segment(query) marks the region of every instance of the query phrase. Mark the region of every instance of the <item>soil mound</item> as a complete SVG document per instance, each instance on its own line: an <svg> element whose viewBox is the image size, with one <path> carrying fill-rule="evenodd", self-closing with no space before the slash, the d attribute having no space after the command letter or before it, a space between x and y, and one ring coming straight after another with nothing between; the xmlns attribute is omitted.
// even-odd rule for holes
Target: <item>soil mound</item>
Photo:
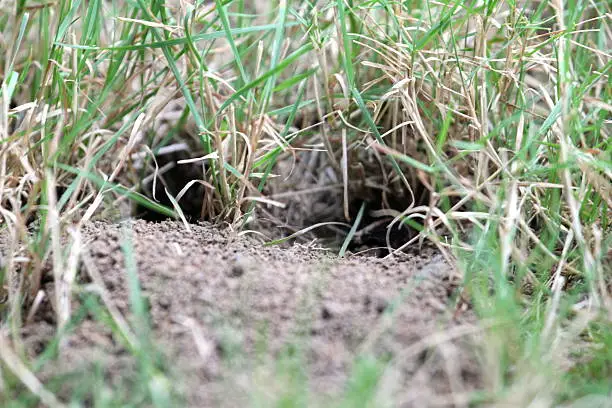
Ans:
<svg viewBox="0 0 612 408"><path fill-rule="evenodd" d="M136 221L122 224L93 223L85 227L82 279L90 292L98 292L103 284L112 304L130 325L134 323L123 243L129 236L140 283L150 316L150 337L178 380L177 392L184 395L189 406L245 406L256 391L268 386L269 395L284 391L278 382L279 356L290 356L314 397L306 406L325 405L326 398L345 391L364 361L387 362L380 367L377 382L384 381L387 396L381 396L381 401L391 398L394 406L450 406L460 404L461 396L475 388L480 381L475 360L465 345L475 320L470 311L458 311L453 306L457 283L452 278L452 269L433 248L425 248L417 255L386 259L363 257L338 258L324 250L297 244L286 248L266 246L251 237L241 236L230 230L204 224L190 226L190 233L182 224L173 222L151 223ZM61 364L51 365L41 374L44 378L79 369L87 370L94 363L103 369L111 381L129 380L136 368L122 340L90 312L66 338L60 346ZM38 353L54 335L53 306L49 301L38 314L38 320L22 329L24 340L30 353ZM83 304L75 300L75 309Z"/></svg>

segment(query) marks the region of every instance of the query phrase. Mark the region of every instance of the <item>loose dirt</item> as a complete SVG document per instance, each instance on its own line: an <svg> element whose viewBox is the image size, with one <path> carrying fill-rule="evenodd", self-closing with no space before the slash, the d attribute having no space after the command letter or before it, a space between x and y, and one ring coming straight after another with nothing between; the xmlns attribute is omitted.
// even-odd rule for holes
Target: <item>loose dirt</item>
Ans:
<svg viewBox="0 0 612 408"><path fill-rule="evenodd" d="M341 259L323 249L297 244L284 248L263 245L252 236L241 236L230 230L206 224L192 225L189 233L181 223L136 221L122 224L92 223L83 230L85 247L80 279L84 293L100 293L103 285L110 302L133 328L136 324L130 303L129 280L122 243L130 236L139 281L149 308L152 341L162 353L176 380L171 385L193 407L246 407L258 392L271 397L286 392L288 386L283 377L282 361L299 361L296 366L312 394L306 406L325 406L330 397L341 395L358 379L360 370L377 359L388 363L377 368L380 401L392 401L391 406L444 406L461 405L461 397L481 383L477 362L466 345L470 340L462 332L473 332L474 317L470 311L455 307L457 283L451 268L433 248L424 248L417 254L384 259L355 256ZM91 368L94 363L103 369L109 381L119 384L133 377L136 367L124 341L90 312L70 333L60 345L60 356L38 375L46 381L60 373ZM55 334L53 302L44 301L33 322L23 329L22 335L28 352L38 354ZM75 311L83 304L83 300L74 300Z"/></svg>

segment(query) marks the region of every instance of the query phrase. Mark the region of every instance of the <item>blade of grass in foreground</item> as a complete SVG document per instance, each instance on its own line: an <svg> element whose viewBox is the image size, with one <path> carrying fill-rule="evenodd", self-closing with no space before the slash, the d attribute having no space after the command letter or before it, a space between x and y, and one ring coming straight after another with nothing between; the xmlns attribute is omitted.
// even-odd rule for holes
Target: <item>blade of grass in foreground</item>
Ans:
<svg viewBox="0 0 612 408"><path fill-rule="evenodd" d="M59 162L56 166L60 169L64 170L87 179L88 180L93 182L100 188L108 187L108 192L114 191L127 197L134 202L141 205L146 208L157 212L161 214L175 219L177 216L174 211L163 205L156 203L139 193L133 191L119 184L109 183L100 177L92 173L60 163Z"/></svg>
<svg viewBox="0 0 612 408"><path fill-rule="evenodd" d="M287 16L287 6L288 8L287 0L280 0L279 5L279 11L278 20L272 47L272 51L270 69L272 71L277 67L284 38L283 34L284 32ZM275 85L277 75L273 73L266 82L262 96L262 100L263 106L261 107L262 111L266 111L273 93L273 89Z"/></svg>
<svg viewBox="0 0 612 408"><path fill-rule="evenodd" d="M150 330L148 320L148 315L147 306L143 296L138 277L136 260L135 258L133 242L133 233L129 227L123 227L121 246L123 254L125 258L125 266L127 277L129 300L131 308L135 318L136 332L139 337L139 340L143 341L143 336L147 337Z"/></svg>
<svg viewBox="0 0 612 408"><path fill-rule="evenodd" d="M296 50L274 68L249 83L228 98L220 107L218 111L219 114L225 110L230 104L270 77L279 73L286 69L289 65L297 60L305 54L313 49L312 44L308 43Z"/></svg>
<svg viewBox="0 0 612 408"><path fill-rule="evenodd" d="M73 48L98 51L137 51L141 50L176 46L180 45L184 45L190 40L185 37L181 37L168 40L162 40L146 43L133 45L117 46L103 47L64 43L66 42L56 41L53 45L69 48ZM242 28L236 28L230 30L233 35L238 35L249 34L266 31L270 31L276 28L276 24L265 25ZM193 42L210 41L215 39L224 38L226 35L226 30L193 35L191 39ZM299 23L292 22L287 24L287 27L295 26Z"/></svg>
<svg viewBox="0 0 612 408"><path fill-rule="evenodd" d="M20 48L29 19L29 14L25 13L22 17L22 21L21 22L20 27L17 38L13 45L13 54L10 61L7 71L9 73L8 77L10 77L10 74L13 70L16 57Z"/></svg>
<svg viewBox="0 0 612 408"><path fill-rule="evenodd" d="M344 241L339 253L339 257L344 257L345 253L357 230L361 222L366 206L366 202L364 201L361 206L353 224L351 228Z"/></svg>
<svg viewBox="0 0 612 408"><path fill-rule="evenodd" d="M135 332L139 340L139 349L135 356L139 359L141 373L144 377L154 406L168 408L173 406L171 400L172 400L170 384L167 378L160 371L156 366L156 353L153 342L148 303L143 294L138 275L133 239L133 233L130 227L123 227L121 246L124 257L128 288L129 300L134 318Z"/></svg>
<svg viewBox="0 0 612 408"><path fill-rule="evenodd" d="M243 63L235 43L233 39L233 36L228 17L226 13L224 4L220 0L216 0L216 9L220 17L224 30L225 34L225 38L228 42L234 56L235 62L239 70L242 79L245 84L249 82L249 78L244 67Z"/></svg>
<svg viewBox="0 0 612 408"><path fill-rule="evenodd" d="M385 145L379 130L364 102L360 92L356 87L352 53L352 42L349 36L346 24L346 17L344 0L337 0L337 5L342 37L343 54L342 61L350 91L364 117L366 122L370 128L379 144ZM409 183L394 157L388 156L393 168L404 184L409 186Z"/></svg>

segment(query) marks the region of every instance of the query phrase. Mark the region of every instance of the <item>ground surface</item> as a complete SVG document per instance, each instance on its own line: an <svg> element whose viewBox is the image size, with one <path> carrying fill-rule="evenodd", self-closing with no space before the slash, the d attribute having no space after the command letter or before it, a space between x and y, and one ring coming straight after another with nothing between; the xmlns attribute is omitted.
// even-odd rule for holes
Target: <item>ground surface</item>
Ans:
<svg viewBox="0 0 612 408"><path fill-rule="evenodd" d="M128 276L122 243L126 226L130 227L139 281L150 308L152 338L175 376L181 379L175 391L183 395L191 406L244 406L246 401L253 401L252 389L261 390L264 383L272 396L286 391L278 356L291 354L295 367L313 393L306 406L324 405L327 397L340 395L352 381L359 381L359 368L371 355L389 363L379 367L378 403L393 400L393 406L430 406L456 404L480 383L476 362L464 346L474 320L471 312L454 308L455 285L451 269L434 249L424 248L419 255L388 259L357 257L340 260L322 250L297 244L288 248L266 247L254 239L206 225L191 226L191 234L180 223L166 222L155 224L139 221L121 225L98 223L88 225L84 232L85 249L81 280L89 292L101 284L95 277L101 277L111 302L132 326L134 319L129 299ZM129 381L135 369L123 342L91 313L66 339L60 350L60 363L52 363L39 375L46 381L62 372L88 370L95 361L113 382ZM53 306L47 301L37 313L38 320L26 326L22 334L30 353L37 353L50 341L55 331ZM74 310L81 304L74 300Z"/></svg>

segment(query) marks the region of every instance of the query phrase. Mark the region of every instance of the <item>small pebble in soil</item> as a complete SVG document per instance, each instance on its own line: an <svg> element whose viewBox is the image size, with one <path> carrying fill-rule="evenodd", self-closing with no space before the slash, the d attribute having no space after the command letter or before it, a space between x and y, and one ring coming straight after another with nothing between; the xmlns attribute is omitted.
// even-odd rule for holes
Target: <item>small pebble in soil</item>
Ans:
<svg viewBox="0 0 612 408"><path fill-rule="evenodd" d="M247 269L247 260L243 257L237 254L233 259L233 261L229 271L228 276L232 278L237 278L242 277L245 273Z"/></svg>
<svg viewBox="0 0 612 408"><path fill-rule="evenodd" d="M389 301L382 294L376 293L372 293L374 294L369 294L364 297L364 305L366 310L374 310L378 314L382 314L386 310L389 305Z"/></svg>
<svg viewBox="0 0 612 408"><path fill-rule="evenodd" d="M350 307L337 302L330 301L326 301L323 305L321 311L321 318L324 320L329 320L344 315L349 311Z"/></svg>
<svg viewBox="0 0 612 408"><path fill-rule="evenodd" d="M330 310L326 307L324 306L322 309L321 313L321 317L325 320L328 320L332 318L332 314Z"/></svg>

